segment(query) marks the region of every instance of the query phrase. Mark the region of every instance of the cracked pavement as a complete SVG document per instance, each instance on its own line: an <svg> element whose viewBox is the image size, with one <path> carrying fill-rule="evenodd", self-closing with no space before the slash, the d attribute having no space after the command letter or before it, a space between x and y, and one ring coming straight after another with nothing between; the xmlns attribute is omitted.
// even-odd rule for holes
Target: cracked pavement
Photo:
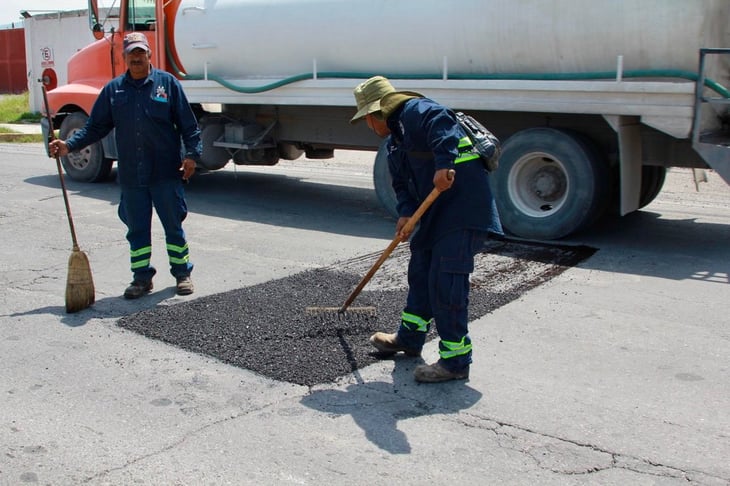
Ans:
<svg viewBox="0 0 730 486"><path fill-rule="evenodd" d="M188 297L175 297L173 277L159 270L153 294L134 302L120 298L129 278L123 227L116 217L117 187L112 183L89 185L67 181L80 247L90 256L97 301L92 308L73 315L64 313L63 294L71 242L54 164L39 145L0 144L0 159L5 177L0 186L0 278L4 291L0 297L0 449L0 484L105 485L331 484L348 485L436 484L593 485L730 485L730 334L726 321L730 310L730 189L714 174L696 193L690 171L672 170L663 193L642 212L602 222L591 232L560 242L597 248L595 255L479 318L471 327L475 354L470 381L418 386L411 376L420 359L400 358L379 361L324 383L305 385L279 381L117 326L119 320L136 313L213 301L216 294L262 284L380 251L390 242L394 223L380 209L372 191L369 155L343 151L330 161L297 161L267 168L238 168L197 175L186 188L191 213L185 225L190 241L196 293ZM511 272L527 272L532 266L519 264L520 254L490 263ZM154 219L153 260L164 271L161 229ZM375 282L380 290L398 287L397 267ZM473 275L475 285L504 285L510 282ZM434 340L423 351L426 363L437 358Z"/></svg>

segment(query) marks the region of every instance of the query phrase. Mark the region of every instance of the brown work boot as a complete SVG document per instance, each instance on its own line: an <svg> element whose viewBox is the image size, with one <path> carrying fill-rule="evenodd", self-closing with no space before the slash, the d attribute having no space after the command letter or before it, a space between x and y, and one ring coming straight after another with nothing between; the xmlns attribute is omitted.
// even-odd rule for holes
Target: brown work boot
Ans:
<svg viewBox="0 0 730 486"><path fill-rule="evenodd" d="M430 365L420 365L415 368L414 373L414 377L416 381L426 383L434 383L455 380L468 379L469 375L469 366L460 372L453 372L445 369L438 361Z"/></svg>
<svg viewBox="0 0 730 486"><path fill-rule="evenodd" d="M390 334L382 332L377 332L369 338L369 341L380 353L390 355L403 351L408 357L417 357L421 355L421 350L417 349L407 348L403 346L398 342L396 333Z"/></svg>
<svg viewBox="0 0 730 486"><path fill-rule="evenodd" d="M124 295L125 299L136 299L148 293L153 289L153 285L151 280L145 281L134 280L125 290Z"/></svg>
<svg viewBox="0 0 730 486"><path fill-rule="evenodd" d="M176 291L177 295L189 295L193 293L194 289L192 281L190 276L176 277Z"/></svg>

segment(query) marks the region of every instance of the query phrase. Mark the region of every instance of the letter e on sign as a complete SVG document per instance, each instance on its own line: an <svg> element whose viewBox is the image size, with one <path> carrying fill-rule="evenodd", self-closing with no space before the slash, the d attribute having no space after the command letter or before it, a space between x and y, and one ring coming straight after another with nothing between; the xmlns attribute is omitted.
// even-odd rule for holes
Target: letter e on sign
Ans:
<svg viewBox="0 0 730 486"><path fill-rule="evenodd" d="M50 47L43 47L40 49L41 55L41 66L45 68L46 67L50 67L54 66L53 51Z"/></svg>

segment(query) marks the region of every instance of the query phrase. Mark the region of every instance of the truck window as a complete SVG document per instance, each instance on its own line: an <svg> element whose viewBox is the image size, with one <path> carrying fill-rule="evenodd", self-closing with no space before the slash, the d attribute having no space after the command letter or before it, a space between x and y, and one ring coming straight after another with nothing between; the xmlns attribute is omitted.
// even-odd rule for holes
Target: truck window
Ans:
<svg viewBox="0 0 730 486"><path fill-rule="evenodd" d="M144 31L155 30L156 26L155 9L155 0L129 0L128 5L126 29L132 31Z"/></svg>

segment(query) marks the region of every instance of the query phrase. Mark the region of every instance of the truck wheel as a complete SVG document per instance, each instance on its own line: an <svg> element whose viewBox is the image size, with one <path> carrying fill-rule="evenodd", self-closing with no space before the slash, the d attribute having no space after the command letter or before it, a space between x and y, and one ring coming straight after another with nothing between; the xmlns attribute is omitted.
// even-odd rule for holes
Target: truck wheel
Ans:
<svg viewBox="0 0 730 486"><path fill-rule="evenodd" d="M102 144L97 142L78 151L70 153L66 156L62 157L61 161L65 171L72 179L82 182L97 182L108 180L112 170L113 160L104 158ZM75 112L67 116L62 123L59 132L60 139L65 140L67 139L84 126L88 117L83 112Z"/></svg>
<svg viewBox="0 0 730 486"><path fill-rule="evenodd" d="M642 166L642 172L641 191L640 195L639 208L643 208L652 202L660 192L664 184L666 176L666 167L660 166Z"/></svg>
<svg viewBox="0 0 730 486"><path fill-rule="evenodd" d="M493 191L503 226L508 232L521 237L535 239L559 239L588 226L600 216L608 203L610 186L608 166L600 158L590 142L577 133L549 128L534 128L519 132L508 139L503 146L499 169L490 176Z"/></svg>
<svg viewBox="0 0 730 486"><path fill-rule="evenodd" d="M379 201L385 210L394 218L398 218L398 214L396 209L397 203L395 192L392 187L392 178L388 166L387 147L384 141L380 147L375 158L373 174L375 191Z"/></svg>
<svg viewBox="0 0 730 486"><path fill-rule="evenodd" d="M212 144L224 135L225 127L224 123L207 123L202 126L201 132L202 154L200 159L200 163L206 170L217 170L226 166L231 159L231 155L225 148L215 146Z"/></svg>

